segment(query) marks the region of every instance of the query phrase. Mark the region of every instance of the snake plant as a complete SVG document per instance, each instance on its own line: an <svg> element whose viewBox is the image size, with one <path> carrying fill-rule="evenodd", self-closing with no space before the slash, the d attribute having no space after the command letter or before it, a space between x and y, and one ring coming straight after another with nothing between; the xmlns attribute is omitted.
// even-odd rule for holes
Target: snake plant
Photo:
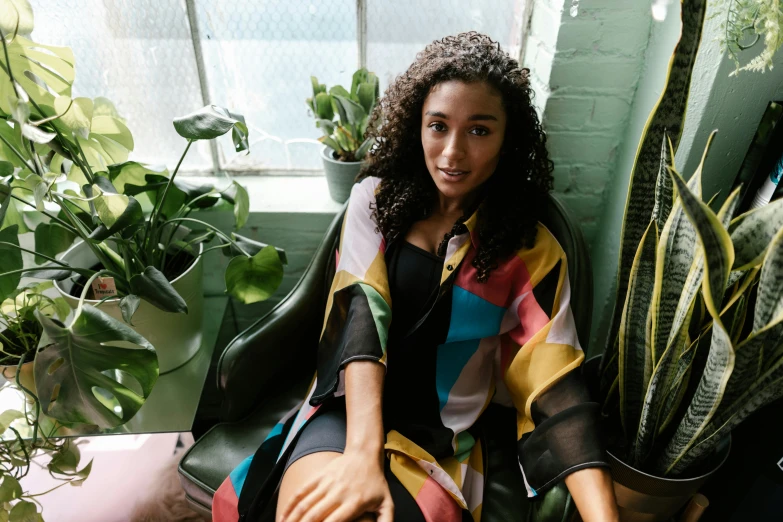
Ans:
<svg viewBox="0 0 783 522"><path fill-rule="evenodd" d="M716 214L701 198L702 170L714 133L710 137L699 166L687 184L675 169L670 141L663 145L652 213L633 259L617 338L617 365L604 365L603 378L615 381L604 398L607 413L619 414L624 437L619 447L629 465L663 476L680 476L712 454L727 433L754 411L783 395L783 199L735 217L740 189L733 191Z"/></svg>

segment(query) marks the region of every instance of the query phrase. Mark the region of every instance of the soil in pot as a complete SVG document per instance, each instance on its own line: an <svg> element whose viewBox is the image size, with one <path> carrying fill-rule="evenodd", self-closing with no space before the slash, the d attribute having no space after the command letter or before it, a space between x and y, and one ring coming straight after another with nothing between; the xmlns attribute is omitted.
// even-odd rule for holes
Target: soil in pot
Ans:
<svg viewBox="0 0 783 522"><path fill-rule="evenodd" d="M197 258L189 253L181 250L168 260L164 268L163 273L169 282L173 281L189 269ZM80 275L75 281L68 293L73 297L80 298L82 290L89 277ZM104 268L99 262L89 268L93 271L98 271ZM95 299L92 289L88 289L86 299Z"/></svg>

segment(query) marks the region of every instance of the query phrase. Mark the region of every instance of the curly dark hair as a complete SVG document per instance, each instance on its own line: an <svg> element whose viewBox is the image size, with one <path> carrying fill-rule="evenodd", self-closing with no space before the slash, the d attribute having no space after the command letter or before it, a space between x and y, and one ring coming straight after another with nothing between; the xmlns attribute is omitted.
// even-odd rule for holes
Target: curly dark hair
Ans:
<svg viewBox="0 0 783 522"><path fill-rule="evenodd" d="M533 94L529 80L529 69L523 68L488 36L472 31L434 41L418 54L413 64L389 86L373 111L367 135L375 138L376 142L359 177L375 176L381 179L372 216L387 241L403 236L413 223L430 215L437 200L437 188L426 167L420 132L422 107L433 86L451 80L459 80L467 83L486 82L500 93L507 116L507 125L499 163L496 170L482 188L483 193L478 210L478 249L472 264L477 270L478 282L486 282L491 271L498 266L498 260L510 255L520 248L533 245L545 195L552 187L552 164L545 149L546 137L531 101ZM456 233L469 214L458 220L448 237Z"/></svg>

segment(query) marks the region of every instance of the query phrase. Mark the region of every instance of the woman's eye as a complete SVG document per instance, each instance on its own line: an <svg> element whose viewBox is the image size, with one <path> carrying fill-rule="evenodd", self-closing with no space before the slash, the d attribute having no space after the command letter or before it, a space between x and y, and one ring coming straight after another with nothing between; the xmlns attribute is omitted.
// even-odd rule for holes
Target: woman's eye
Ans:
<svg viewBox="0 0 783 522"><path fill-rule="evenodd" d="M478 136L485 136L489 133L487 129L479 127L472 129L471 132L472 133Z"/></svg>
<svg viewBox="0 0 783 522"><path fill-rule="evenodd" d="M445 126L441 123L437 122L434 122L429 125L430 128L437 132L441 132L441 131L445 130Z"/></svg>

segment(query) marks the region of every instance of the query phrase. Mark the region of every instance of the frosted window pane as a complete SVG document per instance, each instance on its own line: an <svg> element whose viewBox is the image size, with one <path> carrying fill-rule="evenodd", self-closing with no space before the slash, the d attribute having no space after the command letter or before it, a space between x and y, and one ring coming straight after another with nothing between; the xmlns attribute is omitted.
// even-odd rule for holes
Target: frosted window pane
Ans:
<svg viewBox="0 0 783 522"><path fill-rule="evenodd" d="M31 39L47 44L67 46L73 49L76 62L76 77L73 88L74 96L107 97L115 104L134 136L135 146L130 159L174 167L186 145L185 140L175 133L172 123L173 118L197 110L203 106L190 30L184 2L168 0L62 0L54 1L32 0L35 17L35 26ZM208 143L202 142L191 148L183 168L190 170L212 169L212 162Z"/></svg>
<svg viewBox="0 0 783 522"><path fill-rule="evenodd" d="M293 140L316 139L321 135L305 106L305 99L313 94L309 76L314 75L329 87L337 83L350 86L351 76L359 64L356 28L356 0L259 0L223 2L196 0L200 34L211 99L214 103L232 108L245 115L251 134L250 155L235 155L229 138L220 140L221 165L230 169L293 168L312 169L321 168L320 151L322 145Z"/></svg>
<svg viewBox="0 0 783 522"><path fill-rule="evenodd" d="M474 30L487 34L514 57L518 57L520 46L522 10L525 0L494 0L490 2L474 0L441 0L434 2L426 2L415 0L396 0L392 2L383 0L367 0L367 67L379 76L382 91L398 75L404 72L415 59L417 53L433 40L466 31Z"/></svg>

